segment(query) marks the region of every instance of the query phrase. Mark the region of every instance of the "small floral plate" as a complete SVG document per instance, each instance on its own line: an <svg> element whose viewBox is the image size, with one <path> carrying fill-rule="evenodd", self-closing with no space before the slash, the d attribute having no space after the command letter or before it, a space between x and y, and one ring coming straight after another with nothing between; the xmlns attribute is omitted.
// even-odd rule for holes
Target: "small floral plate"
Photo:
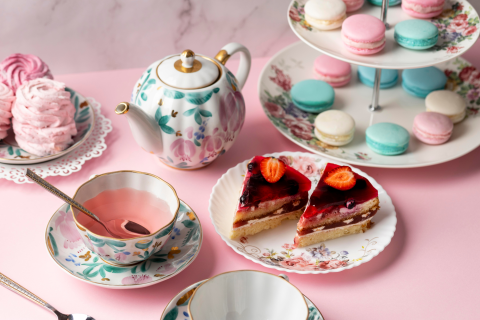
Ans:
<svg viewBox="0 0 480 320"><path fill-rule="evenodd" d="M210 216L216 231L221 237L234 251L248 259L267 267L282 271L304 274L316 274L343 271L367 262L380 253L390 242L395 232L397 219L395 209L390 198L384 189L372 178L357 168L352 170L368 179L377 190L380 203L380 209L372 219L373 227L364 233L351 235L331 240L304 248L295 248L293 242L298 221L294 220L283 221L281 225L275 229L263 231L255 235L232 240L229 236L236 207L238 203L239 191L243 181L248 159L227 171L218 181L214 187L210 198L209 207ZM312 182L312 193L318 182L321 171L328 161L324 158L310 153L290 152L282 152L265 155L279 158L309 178ZM333 162L342 165L343 163Z"/></svg>
<svg viewBox="0 0 480 320"><path fill-rule="evenodd" d="M61 157L66 154L71 152L76 149L87 140L92 132L95 125L95 116L94 111L86 98L69 88L65 90L71 93L70 99L75 107L76 111L74 118L76 123L77 133L73 138L73 144L68 148L56 154L43 157L31 154L20 148L15 140L14 134L12 129L10 129L6 138L0 141L0 163L20 165L27 164L34 164L52 160Z"/></svg>
<svg viewBox="0 0 480 320"><path fill-rule="evenodd" d="M57 210L48 223L45 236L46 243L49 254L60 267L71 275L85 282L112 289L132 289L150 286L168 279L178 274L193 262L199 252L203 238L203 231L198 217L188 205L181 200L180 208L175 226L170 239L163 249L141 264L130 267L119 267L107 264L85 246L77 230L68 204L64 204ZM143 243L137 252L129 252L119 249L115 257L119 261L128 254L141 255L157 244L151 243L147 248ZM106 245L115 245L115 243L106 243Z"/></svg>
<svg viewBox="0 0 480 320"><path fill-rule="evenodd" d="M207 280L203 280L192 285L186 288L179 293L168 303L161 316L160 320L189 320L190 316L188 312L188 303L196 288ZM308 297L304 296L308 306L309 310L309 316L307 320L324 320L323 316L320 311L313 303Z"/></svg>
<svg viewBox="0 0 480 320"><path fill-rule="evenodd" d="M328 31L320 31L313 28L306 22L304 7L308 0L292 0L288 10L288 21L295 34L304 42L311 47L323 53L354 64L386 69L405 69L426 67L445 62L464 53L473 45L480 35L480 24L478 14L469 2L465 0L446 0L442 14L430 20L439 29L439 39L434 47L427 50L411 50L398 45L394 37L394 28L400 21L414 19L403 11L400 5L388 8L387 15L387 21L392 27L386 31L386 46L380 53L372 55L357 55L348 51L343 43L341 36L341 28ZM366 2L360 10L353 12L348 15L365 14L381 17L381 8L370 4Z"/></svg>
<svg viewBox="0 0 480 320"><path fill-rule="evenodd" d="M282 134L295 143L312 152L340 161L363 166L394 168L404 168L428 166L453 160L477 148L480 144L480 119L477 115L480 108L480 71L460 57L436 66L445 72L448 79L446 89L456 92L467 101L467 118L455 125L452 136L446 144L432 146L420 142L412 133L413 121L416 115L426 110L425 100L410 95L402 88L401 78L393 88L380 90L380 111L372 112L368 110L372 96L372 89L359 81L357 75L357 66L352 65L352 80L347 86L335 89L335 101L332 108L345 111L355 119L356 129L353 141L342 147L329 146L316 138L314 132L314 122L317 114L303 112L293 104L290 93L292 86L299 81L313 78L313 62L320 54L299 41L289 46L278 53L266 64L259 78L258 91L264 111L271 122ZM365 131L369 126L379 122L393 122L402 126L410 132L411 139L407 151L403 154L395 156L385 156L377 154L370 150L365 141Z"/></svg>

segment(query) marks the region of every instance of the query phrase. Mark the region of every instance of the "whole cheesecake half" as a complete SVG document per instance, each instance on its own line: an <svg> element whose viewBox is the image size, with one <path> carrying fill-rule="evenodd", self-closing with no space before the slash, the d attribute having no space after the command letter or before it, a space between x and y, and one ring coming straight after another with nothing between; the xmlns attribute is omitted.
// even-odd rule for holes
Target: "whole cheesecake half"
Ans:
<svg viewBox="0 0 480 320"><path fill-rule="evenodd" d="M301 217L297 225L297 233L295 237L294 242L297 247L302 247L347 235L364 232L372 226L371 220L379 208L378 192L367 179L358 174L353 172L349 166L339 166L328 162L323 171L319 182L310 198L309 202L305 211Z"/></svg>
<svg viewBox="0 0 480 320"><path fill-rule="evenodd" d="M280 160L272 157L268 157L256 156L249 162L242 187L238 205L234 215L233 224L230 237L235 238L249 235L253 235L264 230L274 228L280 225L282 220L291 219L299 219L303 212L308 201L308 192L311 187L311 181L301 173L289 166L285 164Z"/></svg>

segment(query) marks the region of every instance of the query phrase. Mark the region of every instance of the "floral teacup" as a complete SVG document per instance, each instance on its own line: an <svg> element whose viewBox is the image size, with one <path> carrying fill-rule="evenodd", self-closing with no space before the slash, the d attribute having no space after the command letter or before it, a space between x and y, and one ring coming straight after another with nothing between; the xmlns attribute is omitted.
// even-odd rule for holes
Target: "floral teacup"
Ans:
<svg viewBox="0 0 480 320"><path fill-rule="evenodd" d="M192 296L188 306L189 313L192 320L223 320L227 319L238 320L263 320L267 319L286 320L307 320L309 313L308 307L303 294L294 286L288 282L288 278L283 275L277 276L272 274L251 270L241 270L220 274L207 280L198 287Z"/></svg>
<svg viewBox="0 0 480 320"><path fill-rule="evenodd" d="M147 173L132 171L117 171L94 176L94 177L79 187L76 192L73 198L78 202L82 204L89 200L94 198L104 191L130 188L141 191L146 191L158 198L166 202L170 211L172 217L171 221L164 225L159 230L150 230L151 234L131 238L121 239L106 236L95 233L85 227L84 224L91 222L88 217L75 208L71 208L76 226L82 237L82 239L88 249L94 252L107 263L118 266L130 266L144 261L163 248L172 232L174 224L177 218L180 202L175 190L171 185L154 175Z"/></svg>

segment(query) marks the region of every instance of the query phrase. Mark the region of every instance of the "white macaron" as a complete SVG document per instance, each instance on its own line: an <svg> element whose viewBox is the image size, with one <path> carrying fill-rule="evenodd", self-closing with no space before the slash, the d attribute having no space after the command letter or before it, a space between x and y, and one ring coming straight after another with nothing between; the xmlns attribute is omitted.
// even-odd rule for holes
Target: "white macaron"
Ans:
<svg viewBox="0 0 480 320"><path fill-rule="evenodd" d="M456 93L448 90L441 90L432 92L425 98L426 110L428 112L435 112L443 114L447 116L451 119L454 124L460 122L465 118L466 114L466 102L463 97Z"/></svg>
<svg viewBox="0 0 480 320"><path fill-rule="evenodd" d="M335 29L341 27L343 22L346 18L346 7L345 3L341 0L309 0L305 6L305 20L313 27L320 30L330 30Z"/></svg>
<svg viewBox="0 0 480 320"><path fill-rule="evenodd" d="M342 146L348 144L353 140L355 129L355 121L348 113L338 110L329 110L319 114L315 120L315 135L320 141L333 146Z"/></svg>

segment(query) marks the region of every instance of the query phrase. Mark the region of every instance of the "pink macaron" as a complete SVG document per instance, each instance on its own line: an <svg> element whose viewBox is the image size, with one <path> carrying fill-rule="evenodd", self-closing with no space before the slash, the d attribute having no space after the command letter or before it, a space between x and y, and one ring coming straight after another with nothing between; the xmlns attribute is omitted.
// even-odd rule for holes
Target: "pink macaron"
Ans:
<svg viewBox="0 0 480 320"><path fill-rule="evenodd" d="M346 6L346 13L355 11L359 9L363 6L365 0L343 0Z"/></svg>
<svg viewBox="0 0 480 320"><path fill-rule="evenodd" d="M432 18L442 14L445 0L402 0L402 9L408 14L413 17L423 19Z"/></svg>
<svg viewBox="0 0 480 320"><path fill-rule="evenodd" d="M436 145L445 143L451 137L454 125L449 117L439 113L433 112L424 112L417 115L414 119L413 132L418 139L423 142L427 144Z"/></svg>
<svg viewBox="0 0 480 320"><path fill-rule="evenodd" d="M373 16L364 14L357 14L349 17L342 23L342 38L345 45L348 50L356 54L363 55L369 55L374 54L382 50L385 46L385 25L381 20Z"/></svg>
<svg viewBox="0 0 480 320"><path fill-rule="evenodd" d="M315 59L314 64L314 74L316 79L321 80L328 83L333 87L340 87L345 85L349 83L351 79L351 65L348 63L331 57L327 55L321 55Z"/></svg>

